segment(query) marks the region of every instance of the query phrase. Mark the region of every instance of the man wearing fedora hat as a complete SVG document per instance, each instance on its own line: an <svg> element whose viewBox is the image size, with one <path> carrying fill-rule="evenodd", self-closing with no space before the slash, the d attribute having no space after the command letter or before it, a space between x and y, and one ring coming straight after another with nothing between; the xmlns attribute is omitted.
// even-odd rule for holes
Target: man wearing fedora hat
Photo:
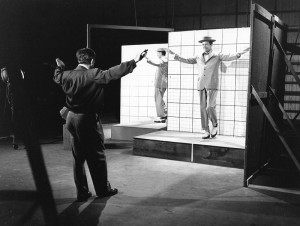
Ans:
<svg viewBox="0 0 300 226"><path fill-rule="evenodd" d="M157 53L158 60L155 61L151 60L146 56L147 62L148 63L152 65L157 67L157 69L155 75L155 80L154 84L155 88L155 103L157 115L160 119L159 120L155 120L154 122L161 123L165 123L167 118L166 106L163 97L167 87L167 81L168 65L168 61L166 57L166 50L163 48L158 48L157 51L156 49Z"/></svg>
<svg viewBox="0 0 300 226"><path fill-rule="evenodd" d="M217 130L218 124L216 112L216 101L217 93L219 82L219 77L218 73L219 67L221 61L230 61L235 60L241 57L241 55L250 50L247 48L241 52L225 54L221 52L217 53L212 51L213 44L216 40L208 36L204 36L199 42L202 43L203 48L203 52L201 54L191 58L184 58L175 53L169 49L167 50L171 54L175 54L174 59L181 62L191 64L198 64L198 71L199 75L197 85L197 90L199 91L201 120L202 128L205 132L202 138L205 139L212 138L216 136L218 131ZM210 132L209 125L209 120L211 120L213 126Z"/></svg>

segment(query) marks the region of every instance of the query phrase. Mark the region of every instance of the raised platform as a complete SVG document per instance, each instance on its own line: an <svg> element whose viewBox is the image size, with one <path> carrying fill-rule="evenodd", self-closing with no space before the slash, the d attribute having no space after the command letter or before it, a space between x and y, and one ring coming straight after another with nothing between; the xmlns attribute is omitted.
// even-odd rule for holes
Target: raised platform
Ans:
<svg viewBox="0 0 300 226"><path fill-rule="evenodd" d="M134 137L159 131L164 130L166 130L166 123L154 123L153 120L145 121L136 122L125 124L119 124L112 126L111 131L111 139L115 140L119 140L132 141Z"/></svg>
<svg viewBox="0 0 300 226"><path fill-rule="evenodd" d="M190 133L170 131L160 131L152 133L134 137L133 148L133 153L136 155L154 157L175 160L223 166L239 168L244 168L244 160L245 138L241 137L219 136L215 138L204 140L201 138L202 134L196 133Z"/></svg>

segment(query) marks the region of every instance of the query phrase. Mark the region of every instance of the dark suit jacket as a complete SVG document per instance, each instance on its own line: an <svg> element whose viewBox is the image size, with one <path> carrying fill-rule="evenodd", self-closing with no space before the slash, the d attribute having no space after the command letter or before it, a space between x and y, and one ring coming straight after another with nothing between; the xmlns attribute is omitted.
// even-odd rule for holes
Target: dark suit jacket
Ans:
<svg viewBox="0 0 300 226"><path fill-rule="evenodd" d="M54 74L54 81L61 86L66 95L66 104L68 108L72 111L76 113L92 113L97 112L100 107L101 103L101 94L104 85L108 83L112 80L116 80L127 74L132 72L136 65L135 60L130 60L132 61L124 62L107 70L102 70L98 68L87 69L79 65L73 70L68 71L64 71L63 68L57 67Z"/></svg>

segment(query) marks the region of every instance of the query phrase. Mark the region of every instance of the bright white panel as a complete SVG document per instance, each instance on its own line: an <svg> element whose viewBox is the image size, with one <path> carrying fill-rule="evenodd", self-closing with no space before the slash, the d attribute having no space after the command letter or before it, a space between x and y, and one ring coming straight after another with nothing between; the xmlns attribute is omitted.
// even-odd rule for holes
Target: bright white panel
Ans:
<svg viewBox="0 0 300 226"><path fill-rule="evenodd" d="M238 32L236 31L239 29L235 28L230 28L228 29L223 29L223 39L222 44L232 44L232 43L236 44L237 42L237 36Z"/></svg>
<svg viewBox="0 0 300 226"><path fill-rule="evenodd" d="M188 89L192 90L194 87L194 75L192 74L183 74L181 77L181 89Z"/></svg>
<svg viewBox="0 0 300 226"><path fill-rule="evenodd" d="M184 118L188 117L191 118L193 117L192 104L180 104L180 117L184 117Z"/></svg>
<svg viewBox="0 0 300 226"><path fill-rule="evenodd" d="M195 37L194 31L185 31L180 33L182 34L181 38L181 45L192 45L192 46L194 45L194 41Z"/></svg>
<svg viewBox="0 0 300 226"><path fill-rule="evenodd" d="M239 28L237 32L237 43L250 43L250 29L248 28Z"/></svg>
<svg viewBox="0 0 300 226"><path fill-rule="evenodd" d="M155 73L157 68L147 63L145 59L138 63L136 67L133 72L126 76L121 79L121 104L120 117L121 123L127 123L147 120L152 119L156 117L156 113L154 95L154 85ZM167 44L150 44L148 45L130 45L122 46L122 61L132 60L136 55L146 49L148 49L148 57L151 59L157 59L156 53L156 48L168 48ZM167 95L167 91L164 98L166 99ZM175 39L177 40L175 34Z"/></svg>
<svg viewBox="0 0 300 226"><path fill-rule="evenodd" d="M219 134L223 135L240 136L245 136L246 122L246 111L248 83L249 65L249 53L245 53L239 60L221 62L219 73L220 78L219 89L217 96L217 105L216 109L219 121ZM168 102L168 130L196 132L201 132L200 105L199 95L196 89L198 80L198 69L197 65L190 65L178 62L173 59L173 55L170 55L169 68L169 82L168 91L169 95ZM188 58L196 56L201 56L203 49L202 44L198 42L205 36L210 36L216 40L213 46L213 52L233 53L233 54L250 46L250 28L234 28L230 29L223 29L203 30L183 32L169 32L169 48L183 57ZM191 44L193 39L195 44Z"/></svg>
<svg viewBox="0 0 300 226"><path fill-rule="evenodd" d="M193 122L192 118L180 118L180 131L189 132L193 132L193 128L192 126Z"/></svg>

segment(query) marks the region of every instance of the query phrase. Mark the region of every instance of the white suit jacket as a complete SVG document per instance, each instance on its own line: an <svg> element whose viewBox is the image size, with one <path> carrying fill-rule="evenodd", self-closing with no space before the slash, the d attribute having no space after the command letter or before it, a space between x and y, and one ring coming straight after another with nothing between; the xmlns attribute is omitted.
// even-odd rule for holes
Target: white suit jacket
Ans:
<svg viewBox="0 0 300 226"><path fill-rule="evenodd" d="M162 57L162 58L156 61L153 61L149 59L146 61L150 64L157 67L157 69L155 75L155 79L154 86L157 88L167 88L168 69L168 62L166 57Z"/></svg>
<svg viewBox="0 0 300 226"><path fill-rule="evenodd" d="M219 66L221 61L230 61L238 59L238 53L235 53L225 54L221 52L217 53L211 52L208 56L207 60L205 61L203 53L199 56L196 56L192 58L184 58L176 54L175 55L174 59L184 63L193 64L197 64L198 66L198 71L199 75L198 76L197 89L200 90L207 89L216 90L218 89L219 81Z"/></svg>

